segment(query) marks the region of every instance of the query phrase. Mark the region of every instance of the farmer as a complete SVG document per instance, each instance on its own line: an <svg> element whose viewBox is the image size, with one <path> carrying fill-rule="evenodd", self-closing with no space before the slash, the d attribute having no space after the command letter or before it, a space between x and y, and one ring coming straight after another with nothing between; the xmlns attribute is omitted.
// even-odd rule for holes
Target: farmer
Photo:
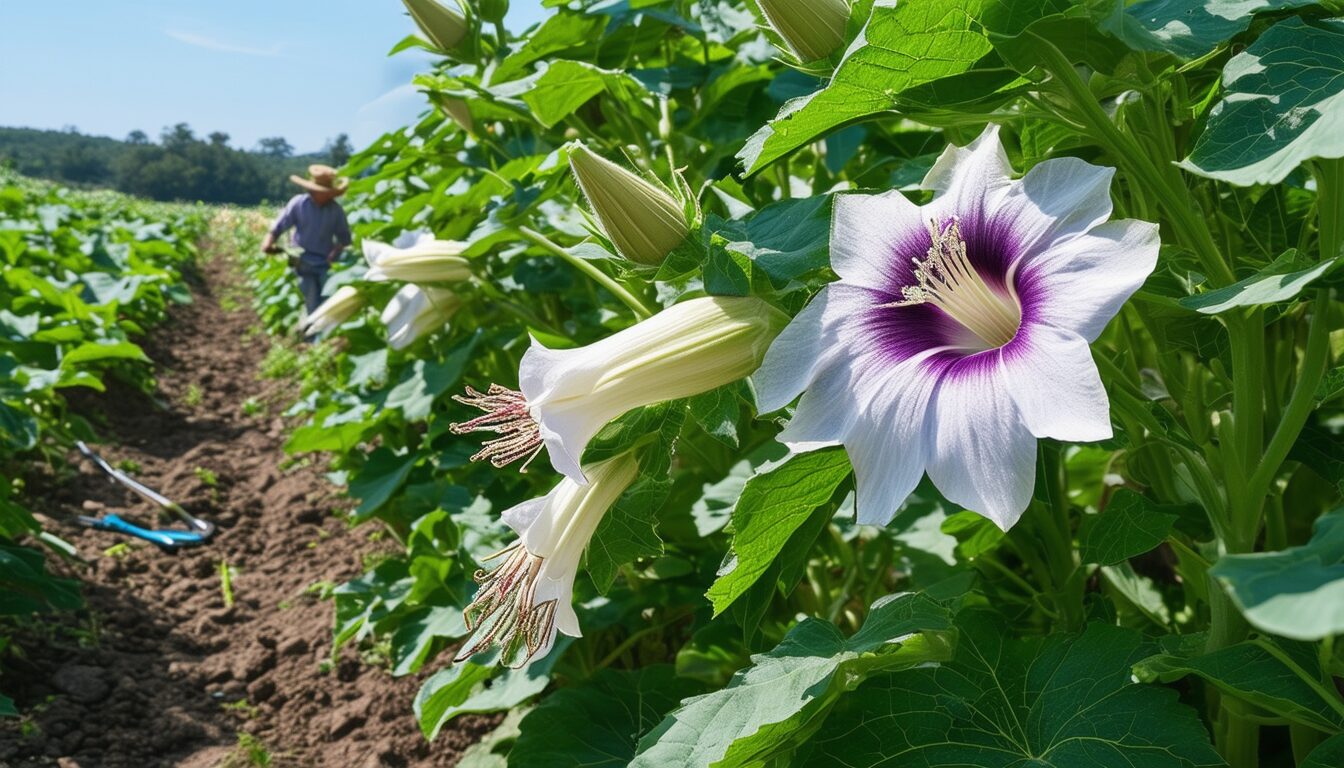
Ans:
<svg viewBox="0 0 1344 768"><path fill-rule="evenodd" d="M338 178L334 168L316 163L308 167L309 179L293 175L290 180L307 191L290 199L263 240L262 250L268 254L282 251L276 240L293 227L292 243L303 251L294 265L308 314L314 312L322 302L322 291L330 266L351 242L351 234L345 212L336 199L346 192L348 178Z"/></svg>

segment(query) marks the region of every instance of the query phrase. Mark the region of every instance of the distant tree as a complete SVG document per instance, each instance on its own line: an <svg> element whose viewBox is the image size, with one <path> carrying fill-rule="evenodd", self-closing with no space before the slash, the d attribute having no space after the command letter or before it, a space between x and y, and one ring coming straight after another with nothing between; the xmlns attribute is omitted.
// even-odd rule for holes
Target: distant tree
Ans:
<svg viewBox="0 0 1344 768"><path fill-rule="evenodd" d="M134 145L143 145L149 143L149 138L145 132L137 129L130 132L125 139L126 143Z"/></svg>
<svg viewBox="0 0 1344 768"><path fill-rule="evenodd" d="M106 160L87 144L75 144L66 148L61 154L57 163L57 172L63 180L77 183L96 184L105 181L110 171Z"/></svg>
<svg viewBox="0 0 1344 768"><path fill-rule="evenodd" d="M208 139L212 146L223 147L227 147L230 137L228 133L216 131L209 134Z"/></svg>
<svg viewBox="0 0 1344 768"><path fill-rule="evenodd" d="M344 166L354 152L354 148L350 141L348 134L342 133L329 141L323 152L328 158L331 165L338 167Z"/></svg>
<svg viewBox="0 0 1344 768"><path fill-rule="evenodd" d="M164 148L171 150L180 150L196 142L194 133L187 123L179 123L170 128L165 128L161 135L161 142Z"/></svg>
<svg viewBox="0 0 1344 768"><path fill-rule="evenodd" d="M69 134L78 134L79 131L76 125L72 124L65 124L62 129L63 132Z"/></svg>
<svg viewBox="0 0 1344 768"><path fill-rule="evenodd" d="M284 137L270 137L261 139L258 143L258 150L260 154L275 158L287 158L292 156L294 152L294 148Z"/></svg>

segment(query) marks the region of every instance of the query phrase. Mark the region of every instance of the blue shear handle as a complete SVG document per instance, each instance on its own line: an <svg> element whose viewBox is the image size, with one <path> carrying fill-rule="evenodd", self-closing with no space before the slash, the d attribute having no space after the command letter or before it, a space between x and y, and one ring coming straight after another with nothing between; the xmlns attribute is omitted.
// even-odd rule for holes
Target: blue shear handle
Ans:
<svg viewBox="0 0 1344 768"><path fill-rule="evenodd" d="M99 520L98 527L104 530L114 531L145 540L167 549L175 549L180 547L201 544L204 540L200 534L190 532L170 530L151 530L137 526L114 514L110 514Z"/></svg>

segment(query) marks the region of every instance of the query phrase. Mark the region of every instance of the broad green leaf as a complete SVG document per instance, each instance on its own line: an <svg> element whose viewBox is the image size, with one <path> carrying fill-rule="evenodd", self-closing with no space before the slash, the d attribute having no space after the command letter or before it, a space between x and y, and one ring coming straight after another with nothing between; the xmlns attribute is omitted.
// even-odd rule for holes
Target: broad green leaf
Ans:
<svg viewBox="0 0 1344 768"><path fill-rule="evenodd" d="M793 533L834 496L837 489L850 475L851 467L843 451L838 448L788 456L782 461L763 465L745 485L732 514L734 534L732 558L706 593L718 615L751 587L773 563Z"/></svg>
<svg viewBox="0 0 1344 768"><path fill-rule="evenodd" d="M420 454L412 453L398 455L386 447L380 447L371 453L363 466L350 480L349 492L352 497L360 499L360 503L353 513L355 519L361 521L367 518L388 502L402 486L420 458Z"/></svg>
<svg viewBox="0 0 1344 768"><path fill-rule="evenodd" d="M532 110L537 120L547 127L552 127L563 120L592 98L606 91L610 91L630 108L637 107L639 94L645 90L638 81L621 70L607 70L582 62L562 60L552 62L535 78L530 80L530 87L520 96Z"/></svg>
<svg viewBox="0 0 1344 768"><path fill-rule="evenodd" d="M425 681L418 693L413 707L424 737L432 741L447 722L461 714L492 712L512 708L541 693L549 683L551 670L571 641L560 636L551 652L521 668L500 670L493 651L447 666Z"/></svg>
<svg viewBox="0 0 1344 768"><path fill-rule="evenodd" d="M521 734L509 754L509 765L518 768L625 768L634 756L639 737L659 722L680 699L700 689L697 683L677 676L671 665L650 665L634 671L605 670L583 684L561 689L550 695L520 723Z"/></svg>
<svg viewBox="0 0 1344 768"><path fill-rule="evenodd" d="M516 708L509 711L499 725L461 753L455 768L507 768L507 754L520 733L519 725L524 717L530 712L530 708Z"/></svg>
<svg viewBox="0 0 1344 768"><path fill-rule="evenodd" d="M776 649L752 657L752 666L737 673L724 689L687 700L641 740L639 752L630 768L756 766L786 754L816 732L837 700L873 675L948 658L951 649L947 632L952 628L948 610L921 594L906 594L884 598L874 604L862 628L848 639L832 623L809 617L793 628Z"/></svg>
<svg viewBox="0 0 1344 768"><path fill-rule="evenodd" d="M936 667L904 671L875 678L842 701L795 765L837 765L894 768L914 765L923 768L1080 768L1084 766L1124 766L1128 768L1212 768L1225 765L1209 743L1209 737L1195 711L1180 703L1174 690L1131 683L1131 665L1154 650L1138 633L1105 624L1091 624L1080 634L1016 639L1000 618L973 611L958 617L960 635L954 660Z"/></svg>
<svg viewBox="0 0 1344 768"><path fill-rule="evenodd" d="M528 66L561 52L571 53L567 58L574 58L571 49L590 49L598 45L608 21L605 17L561 10L548 18L539 29L528 35L523 45L508 55L491 74L491 83L502 83L526 75Z"/></svg>
<svg viewBox="0 0 1344 768"><path fill-rule="evenodd" d="M436 650L439 639L456 639L464 636L468 633L461 608L456 606L424 606L400 620L400 625L392 635L393 675L400 676L417 672Z"/></svg>
<svg viewBox="0 0 1344 768"><path fill-rule="evenodd" d="M1302 463L1344 493L1344 434L1318 426L1309 424L1299 435L1290 452L1288 458Z"/></svg>
<svg viewBox="0 0 1344 768"><path fill-rule="evenodd" d="M388 409L401 409L407 421L419 421L427 417L435 400L456 383L482 335L479 331L457 347L445 358L437 361L418 359L406 370L397 386L388 392L384 405Z"/></svg>
<svg viewBox="0 0 1344 768"><path fill-rule="evenodd" d="M1299 764L1298 768L1337 768L1337 766L1344 765L1344 734L1331 737L1319 745Z"/></svg>
<svg viewBox="0 0 1344 768"><path fill-rule="evenodd" d="M779 285L829 265L831 195L819 195L814 197L786 200L765 207L744 220L734 221L711 220L706 226L715 229L714 238L723 240L723 246L727 251L744 256Z"/></svg>
<svg viewBox="0 0 1344 768"><path fill-rule="evenodd" d="M777 159L843 125L893 109L902 91L969 71L992 48L974 20L974 7L955 0L932 0L898 3L893 0L878 0L860 38L849 51L825 88L785 104L777 117L751 137L738 156L749 175Z"/></svg>
<svg viewBox="0 0 1344 768"><path fill-rule="evenodd" d="M585 552L585 566L600 592L605 594L614 582L620 567L642 557L653 557L663 553L663 543L656 531L657 516L673 484L666 478L645 477L640 479L617 500L600 522Z"/></svg>
<svg viewBox="0 0 1344 768"><path fill-rule="evenodd" d="M1180 305L1204 314L1218 314L1235 308L1269 304L1287 301L1295 298L1313 282L1332 271L1338 260L1333 258L1313 265L1292 248L1255 275L1225 287L1180 299Z"/></svg>
<svg viewBox="0 0 1344 768"><path fill-rule="evenodd" d="M1084 563L1095 563L1101 565L1113 565L1156 548L1167 537L1179 515L1165 510L1159 505L1128 489L1122 489L1116 493L1100 514L1087 516L1084 521L1080 537L1080 555Z"/></svg>
<svg viewBox="0 0 1344 768"><path fill-rule="evenodd" d="M1142 681L1169 683L1192 674L1199 676L1226 694L1236 697L1300 724L1328 732L1336 732L1344 728L1344 706L1333 693L1322 688L1321 675L1314 648L1298 644L1290 651L1268 639L1241 643L1201 656L1204 635L1184 636L1170 652L1144 659L1134 666L1134 674Z"/></svg>
<svg viewBox="0 0 1344 768"><path fill-rule="evenodd" d="M1255 13L1292 9L1315 4L1315 0L1146 0L1126 6L1121 0L1115 0L1101 21L1101 27L1137 50L1167 52L1189 59L1198 58L1225 42L1247 30Z"/></svg>
<svg viewBox="0 0 1344 768"><path fill-rule="evenodd" d="M12 699L0 693L0 717L19 717L20 713L16 707Z"/></svg>
<svg viewBox="0 0 1344 768"><path fill-rule="evenodd" d="M67 352L61 359L62 369L98 361L126 359L149 362L149 359L138 345L124 341L104 340L84 343Z"/></svg>
<svg viewBox="0 0 1344 768"><path fill-rule="evenodd" d="M1344 117L1344 20L1321 20L1309 22L1292 17L1275 25L1226 65L1223 75L1225 99L1213 108L1207 126L1182 166L1197 174L1243 186L1278 183L1303 162L1315 157L1332 158L1344 157L1344 133L1337 129Z"/></svg>
<svg viewBox="0 0 1344 768"><path fill-rule="evenodd" d="M1252 626L1263 631L1297 640L1315 640L1344 633L1344 506L1319 517L1315 524L1313 536L1307 544L1282 551L1222 556L1209 572L1225 586Z"/></svg>

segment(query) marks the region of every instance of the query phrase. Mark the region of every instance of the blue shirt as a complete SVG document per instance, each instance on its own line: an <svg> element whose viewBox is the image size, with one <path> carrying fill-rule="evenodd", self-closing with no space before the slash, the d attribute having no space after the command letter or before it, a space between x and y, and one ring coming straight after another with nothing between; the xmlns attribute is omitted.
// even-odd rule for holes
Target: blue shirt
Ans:
<svg viewBox="0 0 1344 768"><path fill-rule="evenodd" d="M292 198L285 206L271 228L271 234L277 238L289 229L294 228L292 243L306 253L319 254L325 258L338 244L343 247L350 245L352 238L344 210L335 199L320 207L306 192Z"/></svg>

